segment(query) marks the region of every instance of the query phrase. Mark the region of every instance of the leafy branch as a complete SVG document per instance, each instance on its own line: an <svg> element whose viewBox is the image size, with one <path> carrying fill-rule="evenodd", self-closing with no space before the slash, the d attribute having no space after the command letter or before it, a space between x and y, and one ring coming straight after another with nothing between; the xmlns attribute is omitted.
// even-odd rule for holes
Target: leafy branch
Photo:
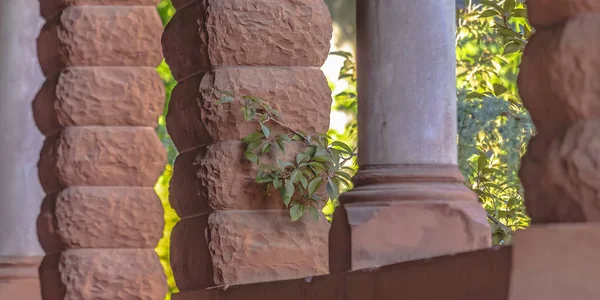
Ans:
<svg viewBox="0 0 600 300"><path fill-rule="evenodd" d="M251 96L243 96L238 100L231 92L219 91L220 95L217 105L224 105L237 101L241 104L241 111L246 121L257 124L259 129L245 137L243 141L246 145L245 158L257 166L256 183L264 184L267 191L273 189L279 192L283 202L288 209L292 220L297 222L307 211L318 220L322 206L329 200L338 200L341 188L351 188L353 169L347 165L356 155L356 151L341 141L335 141L328 135L323 133L309 134L293 128L285 123L280 112L273 108L270 104L259 98ZM324 184L326 193L321 190Z"/></svg>

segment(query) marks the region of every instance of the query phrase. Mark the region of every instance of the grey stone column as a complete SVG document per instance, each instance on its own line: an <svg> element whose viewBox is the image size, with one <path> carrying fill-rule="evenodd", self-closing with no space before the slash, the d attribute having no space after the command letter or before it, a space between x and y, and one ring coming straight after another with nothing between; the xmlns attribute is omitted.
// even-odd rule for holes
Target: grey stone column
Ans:
<svg viewBox="0 0 600 300"><path fill-rule="evenodd" d="M37 174L37 162L43 138L36 128L32 117L31 102L43 80L36 55L36 39L42 23L38 10L39 5L37 0L12 0L0 2L0 64L2 71L0 75L0 167L0 235L0 299L40 299L37 268L43 254L37 239L36 230L36 221L43 195Z"/></svg>
<svg viewBox="0 0 600 300"><path fill-rule="evenodd" d="M341 197L342 206L336 213L330 237L330 264L332 272L375 267L406 261L490 247L490 233L484 211L473 194L464 185L462 176L457 166L455 44L455 3L451 1L438 1L358 0L357 9L359 101L359 172L355 178L355 189Z"/></svg>

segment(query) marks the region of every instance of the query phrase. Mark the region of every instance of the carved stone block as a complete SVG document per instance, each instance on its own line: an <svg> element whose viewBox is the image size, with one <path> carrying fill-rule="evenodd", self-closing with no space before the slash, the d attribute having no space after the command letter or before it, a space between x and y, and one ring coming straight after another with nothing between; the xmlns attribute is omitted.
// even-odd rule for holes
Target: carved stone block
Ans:
<svg viewBox="0 0 600 300"><path fill-rule="evenodd" d="M537 27L553 25L564 22L568 19L577 15L600 12L600 3L596 0L527 0L528 15L528 19L531 25Z"/></svg>

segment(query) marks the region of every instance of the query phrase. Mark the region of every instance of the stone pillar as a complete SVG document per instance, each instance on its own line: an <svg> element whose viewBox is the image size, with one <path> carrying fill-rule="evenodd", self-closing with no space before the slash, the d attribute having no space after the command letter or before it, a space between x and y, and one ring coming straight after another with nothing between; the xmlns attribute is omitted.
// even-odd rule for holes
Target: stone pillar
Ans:
<svg viewBox="0 0 600 300"><path fill-rule="evenodd" d="M164 100L164 86L155 69L162 59L160 44L162 25L155 8L156 0L67 1L63 0L41 0L41 14L47 21L38 38L38 53L40 65L47 79L33 103L35 121L46 138L39 160L39 178L46 194L38 220L38 236L46 255L40 268L43 300L91 299L106 300L163 300L167 290L166 278L154 248L161 237L164 224L162 206L153 188L165 165L166 153L154 131Z"/></svg>
<svg viewBox="0 0 600 300"><path fill-rule="evenodd" d="M475 195L464 186L462 176L457 166L455 59L455 3L451 1L431 1L359 0L357 10L359 93L359 171L354 179L355 189L341 197L342 205L335 214L330 239L330 268L332 272L369 268L406 261L490 247L490 234L486 216Z"/></svg>
<svg viewBox="0 0 600 300"><path fill-rule="evenodd" d="M184 292L208 287L296 278L326 273L328 269L327 256L327 235L329 226L323 217L319 222L309 218L293 223L279 196L265 194L263 186L254 182L256 169L243 158L244 150L242 139L259 128L244 120L237 101L223 106L216 105L217 91L231 91L238 97L248 95L261 98L282 112L286 123L295 129L311 133L326 132L329 126L331 98L326 79L319 68L327 58L332 32L331 18L323 0L218 0L173 1L178 10L163 33L163 47L166 59L178 83L172 95L167 120L168 130L180 153L175 163L171 185L171 204L182 219L174 228L171 239L171 263L178 288ZM273 135L284 130L274 127Z"/></svg>
<svg viewBox="0 0 600 300"><path fill-rule="evenodd" d="M528 0L529 22L537 29L527 46L521 63L518 86L523 102L529 111L539 133L530 141L527 153L523 158L520 174L525 190L525 204L533 226L526 231L517 233L514 239L512 276L510 300L539 299L551 300L568 298L581 299L600 299L600 289L597 283L600 276L598 253L600 246L600 201L598 194L600 188L600 91L598 85L600 75L600 2L581 0L557 0L550 4L542 0Z"/></svg>
<svg viewBox="0 0 600 300"><path fill-rule="evenodd" d="M36 0L15 0L0 2L0 43L0 64L3 70L0 74L0 127L2 131L0 138L0 219L0 262L0 300L19 299L37 300L41 298L37 271L43 252L37 239L35 222L44 193L37 177L36 162L44 138L35 127L32 115L31 103L36 91L43 82L43 77L37 60L35 39L43 22L39 15L39 7Z"/></svg>

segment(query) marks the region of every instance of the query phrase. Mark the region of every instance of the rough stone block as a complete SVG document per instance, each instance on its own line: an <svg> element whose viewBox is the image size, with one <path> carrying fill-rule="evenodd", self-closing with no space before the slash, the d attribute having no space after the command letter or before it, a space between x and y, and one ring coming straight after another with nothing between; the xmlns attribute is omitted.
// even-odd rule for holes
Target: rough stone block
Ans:
<svg viewBox="0 0 600 300"><path fill-rule="evenodd" d="M213 285L240 284L290 279L324 274L328 272L327 251L327 234L330 226L324 217L317 221L308 216L297 222L292 222L287 211L277 210L268 211L222 211L202 216L182 220L174 228L171 245L172 252L171 261L178 287L182 290L208 287Z"/></svg>
<svg viewBox="0 0 600 300"><path fill-rule="evenodd" d="M189 5L179 9L165 28L162 38L162 44L165 59L175 79L179 81L199 72L204 72L210 70L210 64L208 54L208 36L206 31L206 27L200 27L206 20L205 1L196 1Z"/></svg>
<svg viewBox="0 0 600 300"><path fill-rule="evenodd" d="M373 268L396 263L483 249L491 246L489 226L480 204L474 201L399 201L362 204L344 204L336 210L329 241L330 250L329 254L332 273ZM382 228L392 228L395 230L382 230Z"/></svg>
<svg viewBox="0 0 600 300"><path fill-rule="evenodd" d="M155 6L160 0L39 0L40 4L40 13L43 18L49 19L53 17L59 13L66 8L72 6Z"/></svg>
<svg viewBox="0 0 600 300"><path fill-rule="evenodd" d="M526 48L520 68L519 82L518 82L520 94L526 107L530 112L534 122L539 132L550 131L557 128L563 128L577 120L600 118L600 104L597 100L600 96L600 88L597 83L600 79L600 23L600 19L596 14L576 16L564 24L540 30L533 36ZM556 9L563 9L559 5Z"/></svg>
<svg viewBox="0 0 600 300"><path fill-rule="evenodd" d="M153 188L115 187L73 187L56 194L48 195L44 201L38 221L38 235L40 242L46 253L54 253L73 248L154 248L162 236L162 231L164 226L163 209L159 199Z"/></svg>
<svg viewBox="0 0 600 300"><path fill-rule="evenodd" d="M528 0L527 3L529 23L533 26L542 27L564 22L568 19L577 15L600 12L600 2L596 0Z"/></svg>
<svg viewBox="0 0 600 300"><path fill-rule="evenodd" d="M160 43L160 37L162 30L162 24L154 6L76 6L65 9L59 18L47 23L42 30L38 39L38 49L45 49L38 52L40 64L43 72L46 76L54 74L67 67L81 67L102 66L107 67L128 66L155 67L162 61L162 53Z"/></svg>
<svg viewBox="0 0 600 300"><path fill-rule="evenodd" d="M600 223L587 223L585 224L569 224L534 226L523 231L519 231L514 238L509 300L530 300L535 299L552 300L575 299L600 299L600 287L597 282L600 277L600 263L598 259L598 252L600 248Z"/></svg>
<svg viewBox="0 0 600 300"><path fill-rule="evenodd" d="M172 101L176 101L172 106L173 110L169 109L168 125L176 146L186 148L192 145L199 145L206 144L216 141L241 140L249 134L258 130L258 125L245 120L240 110L242 104L238 101L222 105L214 104L219 98L218 91L228 91L233 93L239 98L243 96L254 96L264 100L282 113L282 120L291 128L311 133L325 133L329 127L329 117L332 100L331 93L323 74L318 68L227 68L218 70L205 74L201 82L199 90L195 95L192 91L196 79L188 84L186 80ZM278 125L269 123L274 135L285 131ZM191 109L195 102L201 106L199 110ZM185 117L199 117L199 120L182 119ZM183 135L183 133L192 133L192 135Z"/></svg>
<svg viewBox="0 0 600 300"><path fill-rule="evenodd" d="M200 159L206 154L206 147L202 147L179 154L175 161L171 180L169 186L169 200L172 207L180 217L184 217L211 212L209 202L206 198L206 193L201 194L200 189L198 175ZM234 180L239 178L237 177L231 179ZM226 161L225 165L229 165Z"/></svg>
<svg viewBox="0 0 600 300"><path fill-rule="evenodd" d="M600 121L596 120L580 121L562 133L550 132L536 136L530 141L527 152L522 161L520 176L525 187L525 202L528 213L534 223L573 222L600 222L600 200L598 196L600 189L600 156L598 150L600 143Z"/></svg>
<svg viewBox="0 0 600 300"><path fill-rule="evenodd" d="M168 289L164 272L158 257L153 249L84 249L82 250L70 250L57 254L46 256L40 267L40 273L42 294L43 300L77 300L84 299L107 300L163 300Z"/></svg>
<svg viewBox="0 0 600 300"><path fill-rule="evenodd" d="M153 128L147 127L70 127L46 139L40 155L40 160L38 165L40 181L46 193L50 193L59 191L66 187L77 186L134 186L153 187L157 179L163 171L166 160L166 152L155 133Z"/></svg>
<svg viewBox="0 0 600 300"><path fill-rule="evenodd" d="M170 187L170 198L171 204L180 217L188 216L206 213L216 210L245 210L268 209L284 209L285 207L279 192L272 189L265 191L264 185L254 182L257 170L255 165L248 161L244 156L245 146L242 142L231 141L208 145L180 154L176 160ZM283 159L291 162L296 152L291 144ZM265 157L265 163L273 163L270 157ZM325 195L324 187L317 193Z"/></svg>
<svg viewBox="0 0 600 300"><path fill-rule="evenodd" d="M177 149L181 152L197 147L211 140L208 132L205 126L201 121L201 109L199 103L199 93L200 85L203 74L188 78L184 81L177 84L173 90L166 119L167 129Z"/></svg>
<svg viewBox="0 0 600 300"><path fill-rule="evenodd" d="M172 4L175 8L179 10L179 9L183 8L188 5L192 3L196 2L196 0L171 0ZM204 0L198 0L201 1L206 1Z"/></svg>
<svg viewBox="0 0 600 300"><path fill-rule="evenodd" d="M332 21L327 7L323 0L283 0L279 1L263 0L232 0L228 1L214 0L207 0L207 13L208 17L204 25L208 34L208 53L210 62L214 67L237 66L310 66L319 67L324 63L330 49L330 42L332 35Z"/></svg>
<svg viewBox="0 0 600 300"><path fill-rule="evenodd" d="M164 84L154 68L70 68L47 80L40 90L33 103L33 113L38 127L46 136L68 126L102 125L119 126L156 126L157 120L162 111L164 103Z"/></svg>

